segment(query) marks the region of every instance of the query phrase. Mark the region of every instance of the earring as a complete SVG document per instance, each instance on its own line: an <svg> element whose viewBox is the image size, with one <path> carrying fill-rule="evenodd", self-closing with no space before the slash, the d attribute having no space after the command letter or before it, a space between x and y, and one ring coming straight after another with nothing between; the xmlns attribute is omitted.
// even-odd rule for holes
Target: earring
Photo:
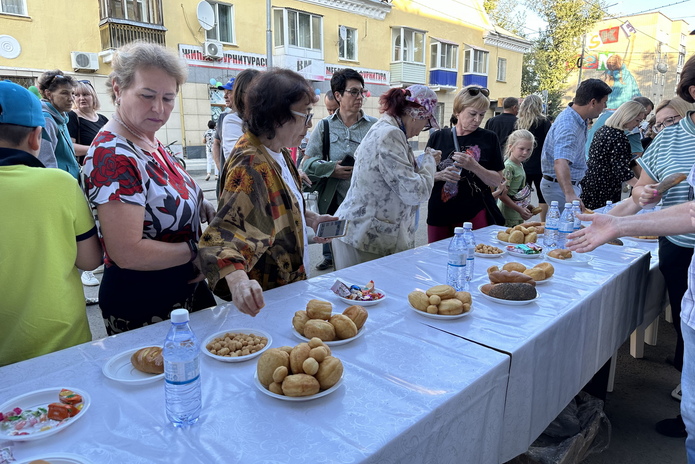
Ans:
<svg viewBox="0 0 695 464"><path fill-rule="evenodd" d="M120 106L121 100L120 102L120 98L117 98L115 102L116 107L117 106Z"/></svg>

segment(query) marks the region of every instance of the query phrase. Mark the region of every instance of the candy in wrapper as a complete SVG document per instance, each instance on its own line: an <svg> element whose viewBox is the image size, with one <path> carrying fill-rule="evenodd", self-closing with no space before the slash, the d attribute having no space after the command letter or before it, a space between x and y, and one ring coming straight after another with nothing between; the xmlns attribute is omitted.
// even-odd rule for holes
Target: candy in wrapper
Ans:
<svg viewBox="0 0 695 464"><path fill-rule="evenodd" d="M526 244L512 245L507 246L507 251L511 253L522 254L538 254L542 252L542 248L534 243L530 243Z"/></svg>
<svg viewBox="0 0 695 464"><path fill-rule="evenodd" d="M344 298L349 298L351 291L349 287L346 284L339 280L336 280L336 281L331 288L332 291L337 295Z"/></svg>

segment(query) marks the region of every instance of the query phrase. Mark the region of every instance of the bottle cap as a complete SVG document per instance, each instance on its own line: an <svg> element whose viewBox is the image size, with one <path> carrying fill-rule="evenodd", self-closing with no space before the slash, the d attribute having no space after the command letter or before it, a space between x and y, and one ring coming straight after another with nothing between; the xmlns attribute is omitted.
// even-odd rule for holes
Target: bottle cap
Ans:
<svg viewBox="0 0 695 464"><path fill-rule="evenodd" d="M578 200L573 200L572 203L574 205L579 205L580 203L580 201Z"/></svg>
<svg viewBox="0 0 695 464"><path fill-rule="evenodd" d="M464 232L464 228L462 227L456 227L454 231L456 235L457 234L463 234Z"/></svg>
<svg viewBox="0 0 695 464"><path fill-rule="evenodd" d="M611 205L614 203L610 200L609 199L606 203L606 205Z"/></svg>
<svg viewBox="0 0 695 464"><path fill-rule="evenodd" d="M572 204L568 202L565 203L565 208L568 208L572 206Z"/></svg>
<svg viewBox="0 0 695 464"><path fill-rule="evenodd" d="M558 201L554 200L552 201L551 202L551 206L558 206Z"/></svg>
<svg viewBox="0 0 695 464"><path fill-rule="evenodd" d="M174 323L181 323L188 322L189 320L189 314L187 310L185 309L176 309L171 312L171 322Z"/></svg>
<svg viewBox="0 0 695 464"><path fill-rule="evenodd" d="M472 223L470 222L464 222L463 224L463 228L466 229L472 229Z"/></svg>

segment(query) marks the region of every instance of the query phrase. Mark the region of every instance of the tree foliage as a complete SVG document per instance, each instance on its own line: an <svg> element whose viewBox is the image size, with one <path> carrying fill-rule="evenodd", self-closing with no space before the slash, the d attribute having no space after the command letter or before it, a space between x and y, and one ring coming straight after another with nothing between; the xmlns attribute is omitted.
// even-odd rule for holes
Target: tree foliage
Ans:
<svg viewBox="0 0 695 464"><path fill-rule="evenodd" d="M603 16L602 9L603 5L602 0L537 0L527 3L529 7L541 17L547 24L546 29L541 31L538 38L534 42L533 51L525 57L522 81L522 93L527 94L543 90L547 90L552 103L557 107L564 91L566 79L575 65L576 52L581 49L582 36L590 30ZM548 114L554 114L551 107Z"/></svg>

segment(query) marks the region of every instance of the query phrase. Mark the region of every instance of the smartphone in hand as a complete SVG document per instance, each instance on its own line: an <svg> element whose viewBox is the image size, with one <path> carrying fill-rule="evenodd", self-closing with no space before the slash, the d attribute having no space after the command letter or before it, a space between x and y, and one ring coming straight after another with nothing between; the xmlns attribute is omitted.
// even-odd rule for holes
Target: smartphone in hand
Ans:
<svg viewBox="0 0 695 464"><path fill-rule="evenodd" d="M351 155L347 154L344 159L340 162L341 166L354 166L355 162L355 158Z"/></svg>
<svg viewBox="0 0 695 464"><path fill-rule="evenodd" d="M319 223L317 230L316 236L322 238L328 238L341 237L346 235L347 223L349 222L346 220L338 220L336 221L331 221L323 222Z"/></svg>

